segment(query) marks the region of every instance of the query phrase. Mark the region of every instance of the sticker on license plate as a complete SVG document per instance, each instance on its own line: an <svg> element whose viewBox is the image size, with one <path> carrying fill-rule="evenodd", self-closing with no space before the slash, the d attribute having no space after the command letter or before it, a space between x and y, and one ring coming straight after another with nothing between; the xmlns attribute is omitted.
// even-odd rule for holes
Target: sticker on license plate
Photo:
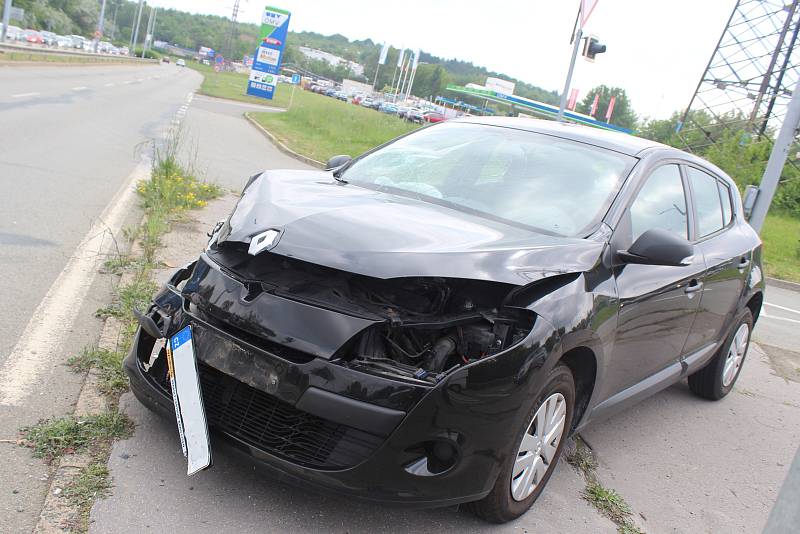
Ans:
<svg viewBox="0 0 800 534"><path fill-rule="evenodd" d="M178 430L183 453L188 462L187 473L190 476L208 467L211 463L211 456L208 427L203 404L201 388L194 350L191 327L187 326L170 338L167 348L167 355L169 375L176 415Z"/></svg>

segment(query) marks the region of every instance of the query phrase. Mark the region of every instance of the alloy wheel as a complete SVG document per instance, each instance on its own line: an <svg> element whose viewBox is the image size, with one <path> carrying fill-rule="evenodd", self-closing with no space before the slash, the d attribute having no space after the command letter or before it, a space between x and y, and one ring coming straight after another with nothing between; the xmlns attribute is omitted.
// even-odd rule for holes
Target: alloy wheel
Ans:
<svg viewBox="0 0 800 534"><path fill-rule="evenodd" d="M722 378L722 383L723 387L729 387L733 382L741 366L747 351L749 339L749 327L746 323L740 325L730 344L723 369Z"/></svg>
<svg viewBox="0 0 800 534"><path fill-rule="evenodd" d="M567 407L565 397L560 393L553 393L539 407L524 434L517 453L511 479L511 494L515 501L522 501L532 494L556 459L556 453L564 433Z"/></svg>

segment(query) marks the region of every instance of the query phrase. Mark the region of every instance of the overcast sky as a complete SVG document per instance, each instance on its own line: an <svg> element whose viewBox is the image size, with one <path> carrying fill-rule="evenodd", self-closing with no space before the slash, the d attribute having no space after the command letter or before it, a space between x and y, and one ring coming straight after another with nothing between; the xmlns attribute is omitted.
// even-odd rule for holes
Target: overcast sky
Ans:
<svg viewBox="0 0 800 534"><path fill-rule="evenodd" d="M562 90L571 51L569 39L579 0L507 0L503 2L481 2L442 0L409 0L387 4L374 0L275 0L269 4L292 11L290 30L318 32L324 34L340 33L351 39L371 39L398 47L420 48L439 57L463 59L548 89ZM592 64L579 58L572 86L579 89L579 99L592 87L602 83L624 87L628 92L635 110L641 116L663 118L687 105L732 10L736 0L599 0L584 30L599 37L609 49ZM234 0L152 0L151 4L193 12L229 16ZM264 4L253 0L241 0L239 20L258 23Z"/></svg>

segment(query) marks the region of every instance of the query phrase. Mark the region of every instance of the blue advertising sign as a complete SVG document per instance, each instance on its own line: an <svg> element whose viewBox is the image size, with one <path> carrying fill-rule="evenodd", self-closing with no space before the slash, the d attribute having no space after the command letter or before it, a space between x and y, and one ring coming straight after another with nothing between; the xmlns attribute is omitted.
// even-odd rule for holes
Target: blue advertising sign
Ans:
<svg viewBox="0 0 800 534"><path fill-rule="evenodd" d="M273 99L283 53L288 33L288 28L291 12L273 7L265 7L262 17L259 46L255 53L247 88L247 94L264 98Z"/></svg>
<svg viewBox="0 0 800 534"><path fill-rule="evenodd" d="M295 85L298 85L300 82L301 78L299 74L293 74L292 76L291 83Z"/></svg>

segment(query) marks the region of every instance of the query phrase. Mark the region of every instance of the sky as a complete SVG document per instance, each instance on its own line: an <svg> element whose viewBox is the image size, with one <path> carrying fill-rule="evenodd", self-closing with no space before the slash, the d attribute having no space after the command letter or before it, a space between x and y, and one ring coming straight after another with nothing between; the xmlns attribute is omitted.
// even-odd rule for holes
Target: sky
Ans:
<svg viewBox="0 0 800 534"><path fill-rule="evenodd" d="M471 0L408 0L388 3L372 0L275 0L269 4L291 11L290 30L319 32L326 35L339 33L351 39L371 39L378 42L387 42L396 47L419 48L438 57L462 59L550 90L562 91L572 50L569 40L580 0L507 0L503 2L478 2ZM717 43L736 0L598 0L583 32L597 36L608 49L592 63L578 57L572 87L579 89L579 100L595 85L603 84L625 88L635 111L640 117L665 118L686 107ZM198 13L230 16L234 0L151 0L151 5ZM264 4L249 0L241 0L239 21L259 23Z"/></svg>

